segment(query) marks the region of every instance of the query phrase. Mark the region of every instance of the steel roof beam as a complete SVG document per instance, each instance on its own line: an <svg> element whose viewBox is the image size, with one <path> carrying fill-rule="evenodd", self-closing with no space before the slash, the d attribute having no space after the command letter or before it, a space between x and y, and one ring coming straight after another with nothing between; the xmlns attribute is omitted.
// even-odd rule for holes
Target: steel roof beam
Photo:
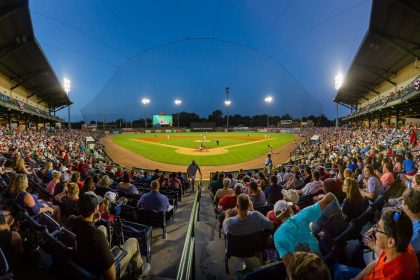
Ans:
<svg viewBox="0 0 420 280"><path fill-rule="evenodd" d="M395 48L417 59L420 59L420 56L419 56L409 49L397 42L396 42L394 37L380 32L374 31L374 35L387 43L391 45Z"/></svg>

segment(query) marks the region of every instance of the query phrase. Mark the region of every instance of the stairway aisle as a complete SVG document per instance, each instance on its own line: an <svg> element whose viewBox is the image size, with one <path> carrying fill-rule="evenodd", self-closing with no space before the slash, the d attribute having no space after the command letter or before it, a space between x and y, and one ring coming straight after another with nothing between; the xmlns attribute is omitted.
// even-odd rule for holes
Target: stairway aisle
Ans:
<svg viewBox="0 0 420 280"><path fill-rule="evenodd" d="M219 238L218 231L218 222L215 218L212 202L207 188L203 188L201 200L200 219L197 226L196 237L196 251L195 265L196 279L205 279L210 280L214 279L221 280L231 280L236 279L236 267L238 266L241 260L232 256L229 260L229 265L230 275L226 275L225 271L224 252L225 252L224 237ZM259 266L259 262L257 258L246 259L246 263L248 267L254 267Z"/></svg>

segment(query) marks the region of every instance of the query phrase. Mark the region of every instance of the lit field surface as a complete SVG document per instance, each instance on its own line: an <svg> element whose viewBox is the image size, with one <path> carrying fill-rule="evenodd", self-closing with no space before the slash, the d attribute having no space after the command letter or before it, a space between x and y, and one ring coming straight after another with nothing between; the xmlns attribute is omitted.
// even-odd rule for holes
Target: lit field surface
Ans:
<svg viewBox="0 0 420 280"><path fill-rule="evenodd" d="M186 165L190 163L192 159L196 159L201 166L214 166L245 162L267 154L269 144L275 149L294 140L293 134L283 133L258 133L238 132L234 133L214 132L209 133L195 132L193 133L173 133L125 134L113 136L113 143L119 145L144 157L157 162L180 165ZM205 147L200 151L201 144ZM219 140L219 146L217 146L217 140Z"/></svg>

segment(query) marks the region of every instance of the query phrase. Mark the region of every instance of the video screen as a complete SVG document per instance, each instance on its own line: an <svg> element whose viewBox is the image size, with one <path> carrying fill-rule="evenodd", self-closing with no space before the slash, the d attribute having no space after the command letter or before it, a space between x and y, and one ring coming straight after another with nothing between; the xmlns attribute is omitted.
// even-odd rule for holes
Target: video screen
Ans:
<svg viewBox="0 0 420 280"><path fill-rule="evenodd" d="M173 120L172 115L153 115L152 122L154 127L155 126L172 126L173 122Z"/></svg>

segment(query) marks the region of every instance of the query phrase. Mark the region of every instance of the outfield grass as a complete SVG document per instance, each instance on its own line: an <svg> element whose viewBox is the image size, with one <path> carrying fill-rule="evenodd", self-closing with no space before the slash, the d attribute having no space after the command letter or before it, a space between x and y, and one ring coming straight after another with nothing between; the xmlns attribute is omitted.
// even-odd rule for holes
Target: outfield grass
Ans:
<svg viewBox="0 0 420 280"><path fill-rule="evenodd" d="M269 140L260 142L254 138L264 139L265 133L249 133L245 132L231 133L211 133L171 133L149 134L125 134L113 136L113 142L123 147L152 160L159 162L173 164L186 165L190 163L192 159L196 159L199 164L205 166L213 166L222 165L245 162L253 159L262 155L267 154L268 150L267 145L270 144L273 148L277 148L294 140L293 134L281 133L269 133ZM209 142L204 143L207 149L216 148L216 139L220 140L220 147L226 148L229 152L219 155L206 155L204 152L203 155L184 155L174 152L179 147L192 148L197 149L201 142L193 142L202 140L204 134ZM151 142L136 141L132 139L140 139L148 141L155 141L162 144L171 145L177 147L168 147L157 145ZM192 138L182 139L175 139L177 135ZM230 147L237 144L247 144L242 146ZM169 139L166 138L169 134ZM255 141L259 142L251 143Z"/></svg>

